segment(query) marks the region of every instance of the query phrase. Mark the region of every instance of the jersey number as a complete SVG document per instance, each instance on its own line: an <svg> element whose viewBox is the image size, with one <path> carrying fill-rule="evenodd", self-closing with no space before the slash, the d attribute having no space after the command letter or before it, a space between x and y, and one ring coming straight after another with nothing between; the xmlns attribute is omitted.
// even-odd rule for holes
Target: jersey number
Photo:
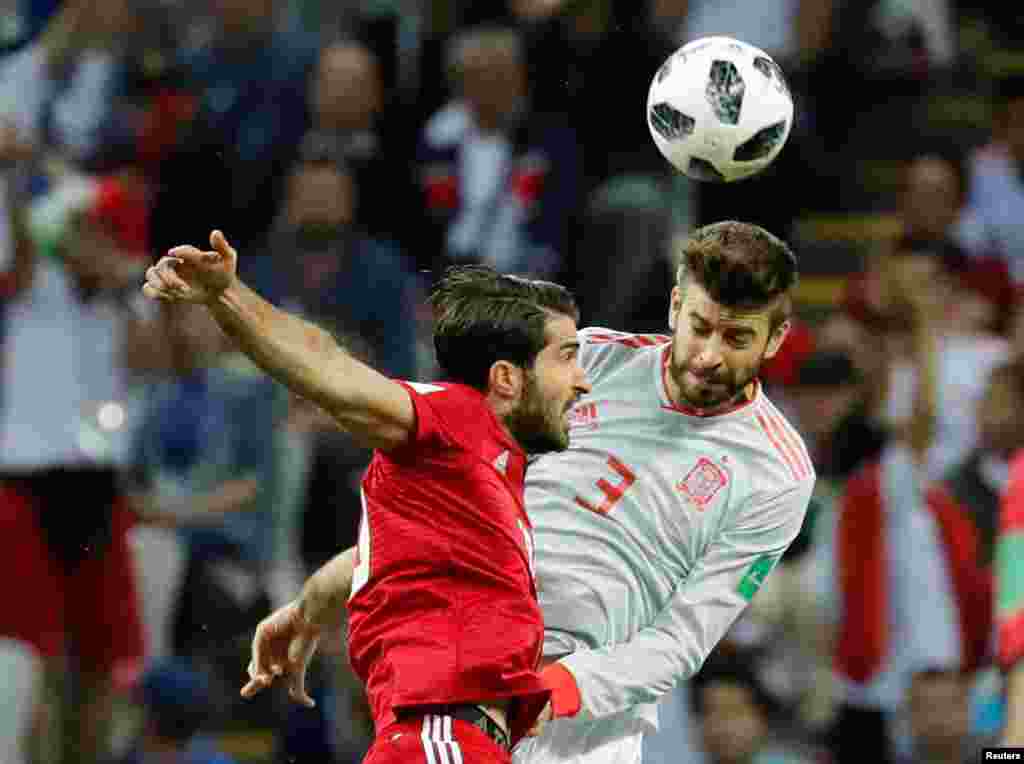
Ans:
<svg viewBox="0 0 1024 764"><path fill-rule="evenodd" d="M603 478L599 479L596 483L596 487L603 493L603 500L597 505L580 496L576 496L575 500L578 505L586 509L602 515L608 514L635 481L636 476L629 467L621 462L613 456L609 456L606 463L619 477L618 483L613 484Z"/></svg>

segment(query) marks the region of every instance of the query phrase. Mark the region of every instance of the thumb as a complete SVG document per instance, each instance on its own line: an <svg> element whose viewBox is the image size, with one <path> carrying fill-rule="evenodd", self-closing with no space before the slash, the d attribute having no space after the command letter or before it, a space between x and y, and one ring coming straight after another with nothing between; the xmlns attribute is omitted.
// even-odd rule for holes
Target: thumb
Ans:
<svg viewBox="0 0 1024 764"><path fill-rule="evenodd" d="M229 262L237 257L235 250L228 242L224 234L219 230L214 230L211 234L210 239L211 247Z"/></svg>

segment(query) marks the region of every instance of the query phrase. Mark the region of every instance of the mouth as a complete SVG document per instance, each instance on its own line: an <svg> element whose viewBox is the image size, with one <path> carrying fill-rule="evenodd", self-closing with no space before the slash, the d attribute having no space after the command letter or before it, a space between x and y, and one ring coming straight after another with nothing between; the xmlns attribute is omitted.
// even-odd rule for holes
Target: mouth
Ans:
<svg viewBox="0 0 1024 764"><path fill-rule="evenodd" d="M697 384L703 386L710 386L722 384L720 380L716 379L715 375L711 374L700 374L689 369L686 374Z"/></svg>

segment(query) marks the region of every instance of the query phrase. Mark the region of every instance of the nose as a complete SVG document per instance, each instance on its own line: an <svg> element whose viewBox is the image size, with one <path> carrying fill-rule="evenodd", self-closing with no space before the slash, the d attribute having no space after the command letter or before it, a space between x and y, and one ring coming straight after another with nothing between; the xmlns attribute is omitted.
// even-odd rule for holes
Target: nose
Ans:
<svg viewBox="0 0 1024 764"><path fill-rule="evenodd" d="M723 361L720 344L717 339L712 338L706 341L702 346L694 358L694 365L699 371L708 372L713 371L719 367Z"/></svg>

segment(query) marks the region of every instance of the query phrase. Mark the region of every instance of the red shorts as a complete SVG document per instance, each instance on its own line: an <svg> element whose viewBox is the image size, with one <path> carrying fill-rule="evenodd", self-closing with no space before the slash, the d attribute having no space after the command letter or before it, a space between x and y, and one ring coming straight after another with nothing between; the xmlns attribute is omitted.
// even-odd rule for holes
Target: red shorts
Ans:
<svg viewBox="0 0 1024 764"><path fill-rule="evenodd" d="M0 580L6 582L3 607L0 611L0 634L32 645L45 659L60 656L70 647L82 670L106 674L138 670L144 657L143 633L139 613L135 572L127 535L135 517L117 502L109 509L109 524L96 548L84 546L79 556L69 565L44 531L38 498L12 482L0 480L0 537L5 545L0 558ZM79 510L72 487L60 511L71 514Z"/></svg>
<svg viewBox="0 0 1024 764"><path fill-rule="evenodd" d="M480 729L472 724L449 716L428 715L394 722L378 732L363 764L511 764L511 754Z"/></svg>

